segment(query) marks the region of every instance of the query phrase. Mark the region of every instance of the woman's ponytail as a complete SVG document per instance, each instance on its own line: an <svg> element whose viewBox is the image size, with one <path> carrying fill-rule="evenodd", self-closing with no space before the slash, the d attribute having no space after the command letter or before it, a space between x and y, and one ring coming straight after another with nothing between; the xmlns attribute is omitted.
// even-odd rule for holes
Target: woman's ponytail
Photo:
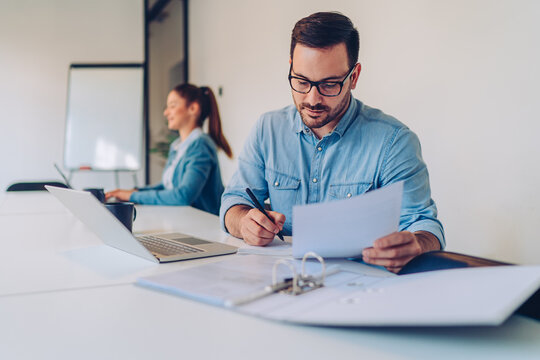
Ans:
<svg viewBox="0 0 540 360"><path fill-rule="evenodd" d="M209 134L218 147L224 151L229 158L232 158L232 150L222 131L221 121L217 102L213 92L209 87L201 87L202 98L201 99L201 115L199 119L200 123L199 126L201 126L207 116L209 119Z"/></svg>
<svg viewBox="0 0 540 360"><path fill-rule="evenodd" d="M213 92L209 87L199 87L189 84L182 84L177 86L173 89L177 94L185 99L189 105L194 102L199 103L201 113L197 122L198 127L202 127L205 119L209 117L209 134L210 136L217 146L223 150L229 158L232 158L232 151L228 142L222 132L221 122L217 102Z"/></svg>

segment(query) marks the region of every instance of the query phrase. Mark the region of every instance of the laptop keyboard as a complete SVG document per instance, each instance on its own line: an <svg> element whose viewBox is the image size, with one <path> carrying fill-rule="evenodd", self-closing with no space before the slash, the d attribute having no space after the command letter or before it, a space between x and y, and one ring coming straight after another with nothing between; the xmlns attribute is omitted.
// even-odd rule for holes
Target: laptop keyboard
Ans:
<svg viewBox="0 0 540 360"><path fill-rule="evenodd" d="M204 252L204 250L188 246L184 244L177 242L150 235L146 235L137 237L138 239L149 251L163 255L169 256L170 255L178 255L182 254Z"/></svg>

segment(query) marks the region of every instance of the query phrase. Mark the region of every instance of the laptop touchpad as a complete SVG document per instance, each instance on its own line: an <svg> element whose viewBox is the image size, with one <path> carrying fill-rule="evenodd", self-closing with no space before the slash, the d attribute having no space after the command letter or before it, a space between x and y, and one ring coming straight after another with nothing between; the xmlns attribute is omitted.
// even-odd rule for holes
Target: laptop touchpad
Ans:
<svg viewBox="0 0 540 360"><path fill-rule="evenodd" d="M189 237L187 238L182 238L172 239L189 245L199 245L208 244L211 242L195 238Z"/></svg>

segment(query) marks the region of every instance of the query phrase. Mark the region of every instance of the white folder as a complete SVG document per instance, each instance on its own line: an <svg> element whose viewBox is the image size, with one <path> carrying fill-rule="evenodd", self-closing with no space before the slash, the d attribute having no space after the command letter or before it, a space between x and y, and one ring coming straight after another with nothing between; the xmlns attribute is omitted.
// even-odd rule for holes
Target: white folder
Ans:
<svg viewBox="0 0 540 360"><path fill-rule="evenodd" d="M499 266L445 270L398 276L365 265L343 260L334 260L331 264L340 266L342 270L325 278L323 287L298 295L277 293L240 305L230 307L231 310L269 319L302 324L336 326L460 326L485 325L494 326L502 323L540 287L540 266ZM272 282L272 267L277 258L259 255L241 255L223 261L166 274L138 279L139 285L167 292L222 307L250 294L259 291ZM316 271L318 264L311 264L307 271Z"/></svg>

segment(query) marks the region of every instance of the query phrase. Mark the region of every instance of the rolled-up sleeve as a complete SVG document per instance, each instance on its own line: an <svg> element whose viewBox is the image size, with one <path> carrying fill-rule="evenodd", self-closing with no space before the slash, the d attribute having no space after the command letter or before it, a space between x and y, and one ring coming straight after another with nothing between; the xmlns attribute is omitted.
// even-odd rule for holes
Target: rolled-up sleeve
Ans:
<svg viewBox="0 0 540 360"><path fill-rule="evenodd" d="M431 196L428 170L422 158L420 143L417 136L410 130L406 128L401 128L396 130L389 142L384 159L382 174L382 186L399 181L404 181L404 189L400 222L400 231L406 230L411 232L420 231L428 231L437 237L443 250L446 244L442 223L437 218L437 208Z"/></svg>
<svg viewBox="0 0 540 360"><path fill-rule="evenodd" d="M253 207L253 204L246 192L246 188L250 188L261 204L268 198L268 187L265 178L265 164L261 146L262 136L262 123L264 119L260 118L250 133L238 160L238 168L232 177L222 196L220 211L220 220L223 231L228 232L225 225L225 215L230 208L236 205L247 205Z"/></svg>

